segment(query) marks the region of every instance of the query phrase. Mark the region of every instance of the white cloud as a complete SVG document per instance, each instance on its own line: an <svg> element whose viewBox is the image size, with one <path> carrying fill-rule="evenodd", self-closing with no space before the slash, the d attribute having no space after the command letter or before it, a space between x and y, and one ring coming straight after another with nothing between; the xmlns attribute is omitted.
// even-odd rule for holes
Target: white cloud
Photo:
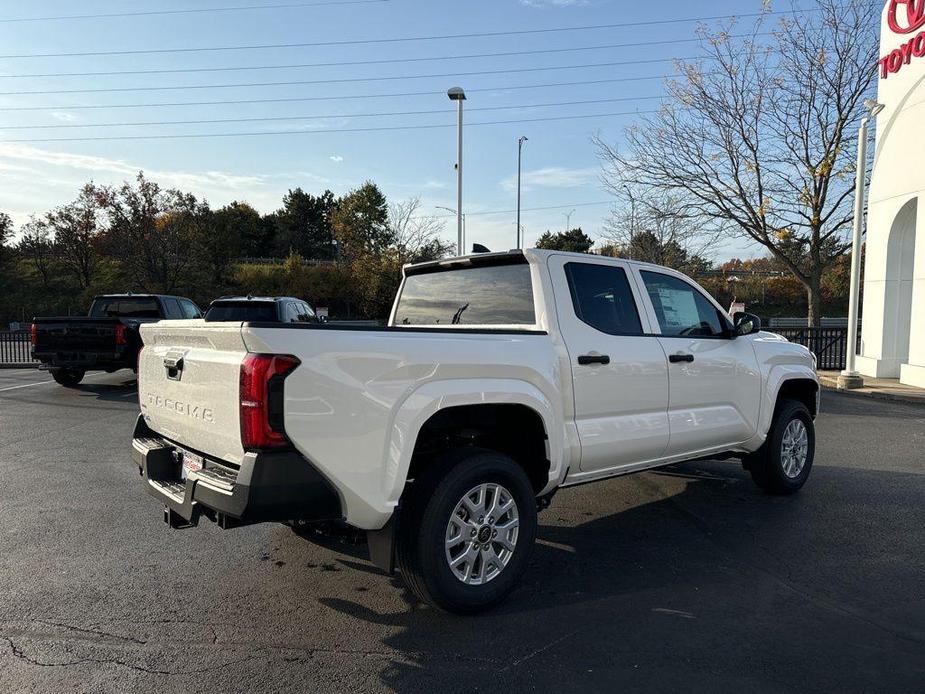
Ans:
<svg viewBox="0 0 925 694"><path fill-rule="evenodd" d="M86 181L91 179L103 184L116 184L133 179L141 169L147 177L165 187L175 187L187 190L215 205L222 205L237 199L244 199L260 210L268 211L278 207L280 198L287 188L309 182L327 184L327 179L310 172L297 171L287 173L244 175L218 170L192 171L155 169L119 159L43 149L18 143L0 143L0 178L6 179L0 187L0 209L28 206L41 213L72 198Z"/></svg>
<svg viewBox="0 0 925 694"><path fill-rule="evenodd" d="M552 167L545 167L540 169L522 172L522 190L529 190L533 188L575 188L588 186L596 180L600 172L596 167L578 168ZM517 179L516 175L512 175L499 182L503 189L507 191L512 191L516 190Z"/></svg>
<svg viewBox="0 0 925 694"><path fill-rule="evenodd" d="M343 156L337 155L332 155L328 157L332 162L339 163L343 162L344 160Z"/></svg>
<svg viewBox="0 0 925 694"><path fill-rule="evenodd" d="M50 114L55 119L66 122L71 122L76 120L77 116L71 113L62 111L57 111Z"/></svg>
<svg viewBox="0 0 925 694"><path fill-rule="evenodd" d="M447 188L447 184L444 182L432 180L429 180L424 183L422 187L429 190L439 189L443 189Z"/></svg>

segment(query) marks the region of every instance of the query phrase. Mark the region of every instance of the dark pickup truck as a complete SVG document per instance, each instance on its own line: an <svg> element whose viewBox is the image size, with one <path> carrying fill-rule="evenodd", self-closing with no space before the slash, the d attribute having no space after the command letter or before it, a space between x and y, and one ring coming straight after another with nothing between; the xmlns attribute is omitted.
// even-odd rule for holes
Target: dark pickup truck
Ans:
<svg viewBox="0 0 925 694"><path fill-rule="evenodd" d="M87 371L93 370L111 372L126 368L137 369L138 354L142 344L138 329L141 324L166 319L200 318L202 313L193 301L183 297L147 294L109 294L95 297L86 317L37 317L32 320L32 357L42 362L40 368L48 370L59 384L69 387L77 386Z"/></svg>

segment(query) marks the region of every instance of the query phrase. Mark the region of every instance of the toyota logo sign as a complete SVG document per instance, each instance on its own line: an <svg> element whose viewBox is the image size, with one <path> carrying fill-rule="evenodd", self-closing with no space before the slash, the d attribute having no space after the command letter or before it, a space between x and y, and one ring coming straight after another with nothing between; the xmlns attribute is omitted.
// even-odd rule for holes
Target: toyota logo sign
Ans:
<svg viewBox="0 0 925 694"><path fill-rule="evenodd" d="M889 27L894 33L907 34L925 26L925 0L890 0L887 18ZM900 12L900 6L904 6L906 12Z"/></svg>

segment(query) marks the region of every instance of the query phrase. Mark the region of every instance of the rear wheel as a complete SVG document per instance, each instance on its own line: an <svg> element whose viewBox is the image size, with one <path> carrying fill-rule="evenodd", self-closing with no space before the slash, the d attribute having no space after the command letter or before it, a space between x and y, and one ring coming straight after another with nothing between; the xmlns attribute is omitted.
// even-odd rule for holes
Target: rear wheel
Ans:
<svg viewBox="0 0 925 694"><path fill-rule="evenodd" d="M427 470L407 488L399 524L396 553L398 567L410 589L423 601L448 612L469 613L485 609L501 601L516 585L526 570L536 533L536 501L533 488L523 469L508 457L491 451L471 449L453 453Z"/></svg>
<svg viewBox="0 0 925 694"><path fill-rule="evenodd" d="M65 387L75 387L82 381L86 371L77 369L56 368L49 371L56 382Z"/></svg>
<svg viewBox="0 0 925 694"><path fill-rule="evenodd" d="M761 449L747 458L745 464L755 483L765 491L775 494L789 494L798 491L805 483L810 473L814 459L815 441L814 423L811 414L803 403L791 400L783 400L778 406L766 441Z"/></svg>

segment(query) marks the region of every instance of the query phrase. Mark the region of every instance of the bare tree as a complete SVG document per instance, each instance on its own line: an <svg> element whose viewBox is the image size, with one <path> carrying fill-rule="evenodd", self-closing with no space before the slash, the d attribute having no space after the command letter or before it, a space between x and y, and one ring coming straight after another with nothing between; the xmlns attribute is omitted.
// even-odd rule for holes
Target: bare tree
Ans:
<svg viewBox="0 0 925 694"><path fill-rule="evenodd" d="M54 257L54 251L51 230L46 220L33 217L21 228L22 235L17 247L22 257L31 262L41 277L43 286L47 289L51 278L52 264Z"/></svg>
<svg viewBox="0 0 925 694"><path fill-rule="evenodd" d="M846 237L851 222L855 147L853 127L875 76L877 43L875 34L879 9L868 0L817 0L815 8L781 21L766 40L761 35L768 21L766 15L757 21L749 38L732 38L730 24L712 32L702 26L698 31L705 60L678 64L682 78L667 82L669 100L658 113L627 130L625 152L597 137L596 141L611 190L629 180L653 191L677 197L703 226L748 238L767 248L806 287L810 325L819 325L822 274L849 246Z"/></svg>
<svg viewBox="0 0 925 694"><path fill-rule="evenodd" d="M55 209L47 214L47 224L53 233L56 250L63 264L76 279L82 288L90 287L95 273L98 257L95 245L101 230L101 210L95 187L90 183L83 187L75 201Z"/></svg>
<svg viewBox="0 0 925 694"><path fill-rule="evenodd" d="M703 227L695 210L690 210L684 202L676 197L654 189L646 190L624 184L614 188L612 179L605 178L604 183L620 201L613 209L603 228L604 243L610 246L622 257L669 266L682 271L691 272L709 264L705 258L720 234L715 227Z"/></svg>
<svg viewBox="0 0 925 694"><path fill-rule="evenodd" d="M401 264L437 259L448 255L452 250L452 245L442 240L440 236L445 227L444 222L435 216L420 215L421 201L419 197L412 197L405 201L389 204L388 223Z"/></svg>

